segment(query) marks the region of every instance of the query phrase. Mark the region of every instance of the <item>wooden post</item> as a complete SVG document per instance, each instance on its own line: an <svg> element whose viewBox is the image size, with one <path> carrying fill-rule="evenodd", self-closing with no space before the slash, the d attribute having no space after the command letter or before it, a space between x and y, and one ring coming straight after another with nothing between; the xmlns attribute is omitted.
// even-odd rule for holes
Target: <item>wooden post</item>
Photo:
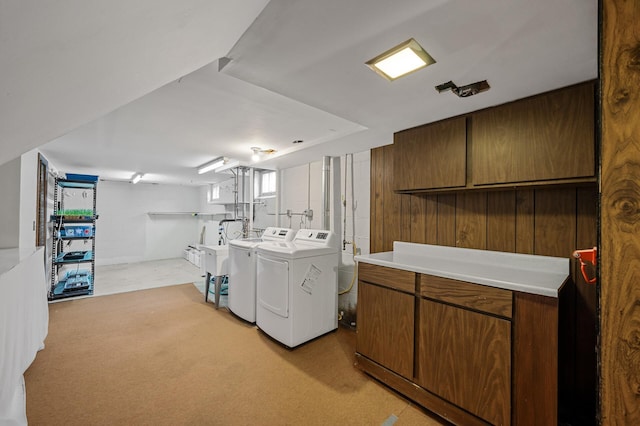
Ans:
<svg viewBox="0 0 640 426"><path fill-rule="evenodd" d="M640 3L636 1L603 0L601 18L600 74L601 78L601 184L600 261L599 286L600 296L599 409L600 423L608 425L640 425L640 50Z"/></svg>

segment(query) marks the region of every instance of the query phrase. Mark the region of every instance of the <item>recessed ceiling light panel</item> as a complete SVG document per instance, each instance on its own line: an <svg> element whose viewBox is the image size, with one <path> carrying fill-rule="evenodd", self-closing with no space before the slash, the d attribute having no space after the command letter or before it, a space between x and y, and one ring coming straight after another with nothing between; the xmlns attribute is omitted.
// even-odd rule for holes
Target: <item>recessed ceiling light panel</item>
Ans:
<svg viewBox="0 0 640 426"><path fill-rule="evenodd" d="M391 81L432 64L436 62L414 39L409 39L403 43L379 55L366 63L370 68L388 80Z"/></svg>

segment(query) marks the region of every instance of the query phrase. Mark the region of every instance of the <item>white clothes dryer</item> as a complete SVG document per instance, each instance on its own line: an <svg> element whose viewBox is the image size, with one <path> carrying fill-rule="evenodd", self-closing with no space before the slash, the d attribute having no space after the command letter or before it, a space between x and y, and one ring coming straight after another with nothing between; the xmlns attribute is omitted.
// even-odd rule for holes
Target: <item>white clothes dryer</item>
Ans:
<svg viewBox="0 0 640 426"><path fill-rule="evenodd" d="M267 227L260 238L252 238L229 240L229 268L228 307L236 316L254 324L256 320L256 278L257 258L256 251L258 246L266 242L290 241L294 238L296 231L287 228Z"/></svg>
<svg viewBox="0 0 640 426"><path fill-rule="evenodd" d="M291 348L336 329L338 325L337 312L338 293L337 288L339 253L339 243L336 235L331 231L302 229L298 231L292 242L265 243L258 247L256 324L263 331L276 340Z"/></svg>

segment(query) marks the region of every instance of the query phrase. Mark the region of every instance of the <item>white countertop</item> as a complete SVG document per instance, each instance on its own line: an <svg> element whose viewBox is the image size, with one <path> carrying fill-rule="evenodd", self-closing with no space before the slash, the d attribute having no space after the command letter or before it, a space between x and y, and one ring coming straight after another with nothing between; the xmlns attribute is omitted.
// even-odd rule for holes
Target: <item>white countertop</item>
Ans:
<svg viewBox="0 0 640 426"><path fill-rule="evenodd" d="M557 298L559 291L569 276L570 258L563 258L451 247L401 242L394 242L394 251L355 256L356 261L421 273L521 292Z"/></svg>

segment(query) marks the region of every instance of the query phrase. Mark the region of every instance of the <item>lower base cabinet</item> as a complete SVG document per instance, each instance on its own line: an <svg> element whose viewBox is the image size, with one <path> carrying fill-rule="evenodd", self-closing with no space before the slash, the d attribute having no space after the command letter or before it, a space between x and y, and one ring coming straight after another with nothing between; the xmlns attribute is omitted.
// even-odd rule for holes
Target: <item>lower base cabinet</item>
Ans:
<svg viewBox="0 0 640 426"><path fill-rule="evenodd" d="M359 286L358 300L364 302L363 307L358 313L358 330L357 351L406 378L411 379L413 375L414 357L414 296L401 292L378 286L364 283Z"/></svg>
<svg viewBox="0 0 640 426"><path fill-rule="evenodd" d="M359 263L358 322L356 352L356 364L360 369L454 424L471 425L500 425L557 424L557 314L557 299L526 294L369 264Z"/></svg>
<svg viewBox="0 0 640 426"><path fill-rule="evenodd" d="M510 321L428 300L420 300L419 329L417 342L416 383L422 387L487 421L492 424L503 425L510 424L511 364L511 325Z"/></svg>

